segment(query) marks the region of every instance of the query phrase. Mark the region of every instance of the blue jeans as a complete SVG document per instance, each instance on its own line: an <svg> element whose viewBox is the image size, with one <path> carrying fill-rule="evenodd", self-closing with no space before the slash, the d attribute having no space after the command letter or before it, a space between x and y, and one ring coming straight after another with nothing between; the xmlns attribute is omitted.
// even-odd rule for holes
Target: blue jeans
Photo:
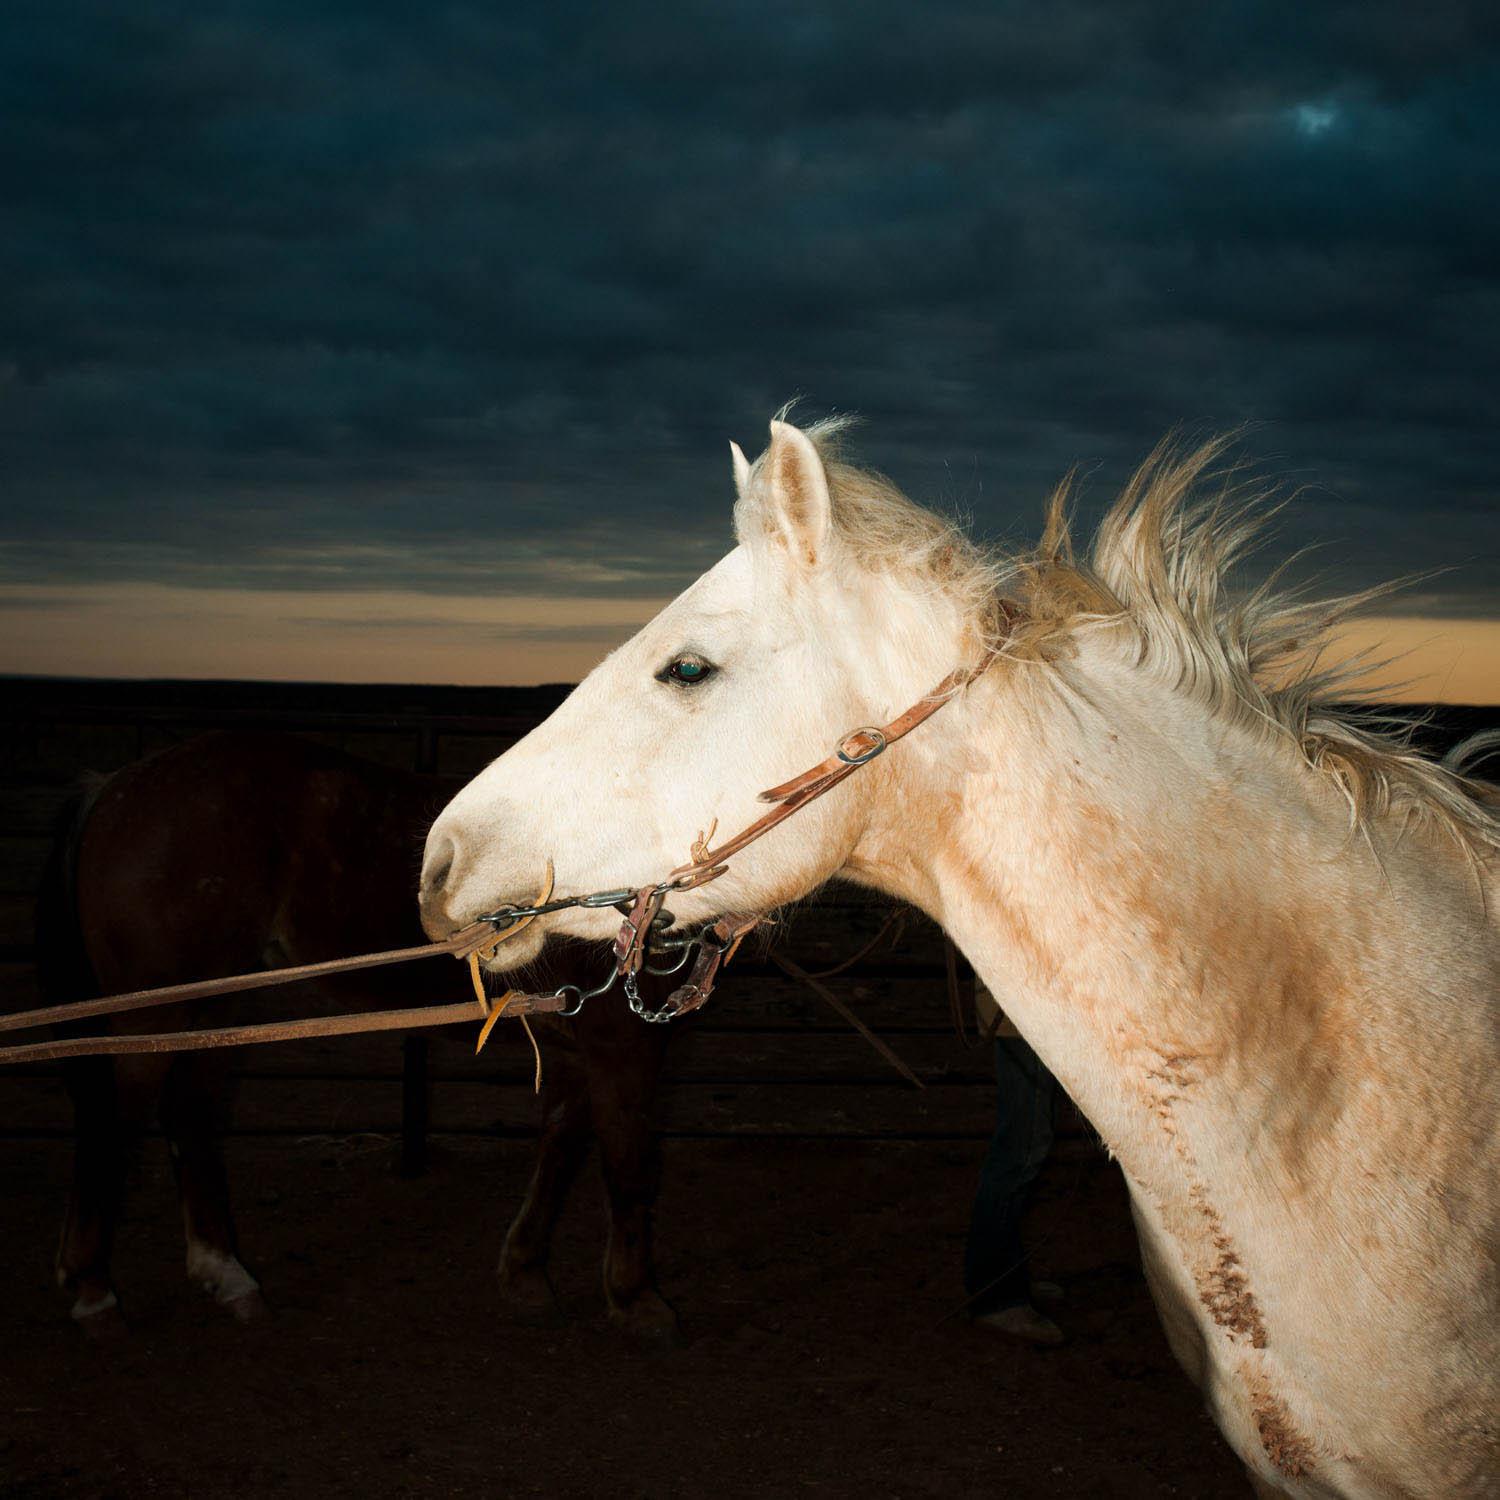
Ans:
<svg viewBox="0 0 1500 1500"><path fill-rule="evenodd" d="M1026 1042L1018 1037L998 1037L995 1044L998 1081L997 1120L975 1197L965 1255L964 1278L972 1315L979 1315L1030 1301L1030 1281L1019 1226L1033 1186L1052 1144L1056 1082Z"/></svg>

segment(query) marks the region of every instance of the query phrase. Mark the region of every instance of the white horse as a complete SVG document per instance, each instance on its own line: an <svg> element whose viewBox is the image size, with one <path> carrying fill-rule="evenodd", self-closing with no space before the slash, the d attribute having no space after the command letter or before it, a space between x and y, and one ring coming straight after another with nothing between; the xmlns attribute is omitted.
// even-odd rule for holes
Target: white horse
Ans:
<svg viewBox="0 0 1500 1500"><path fill-rule="evenodd" d="M430 830L421 895L434 937L537 890L550 858L560 892L643 886L681 863L710 818L732 831L765 810L756 793L813 763L851 727L884 721L996 644L1000 657L913 736L737 857L721 881L671 899L685 922L731 910L767 913L839 875L914 902L942 924L1103 1137L1127 1176L1147 1274L1172 1346L1262 1495L1473 1497L1500 1489L1496 1258L1500 807L1485 790L1344 715L1331 702L1341 677L1307 665L1339 609L1292 602L1268 587L1234 601L1221 585L1255 524L1215 466L1220 446L1155 453L1106 517L1088 563L1074 560L1061 492L1036 552L997 560L876 477L838 461L829 423L804 432L778 420L757 464L733 448L738 546L590 675L554 715L465 787ZM574 909L540 921L498 952L499 969L534 958L546 931L605 939L618 917Z"/></svg>

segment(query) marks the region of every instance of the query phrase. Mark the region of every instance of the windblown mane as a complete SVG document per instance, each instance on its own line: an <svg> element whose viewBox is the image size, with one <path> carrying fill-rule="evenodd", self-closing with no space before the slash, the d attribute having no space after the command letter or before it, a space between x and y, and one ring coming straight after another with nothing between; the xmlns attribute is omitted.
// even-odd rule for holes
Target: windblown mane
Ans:
<svg viewBox="0 0 1500 1500"><path fill-rule="evenodd" d="M1246 593L1230 590L1229 573L1259 539L1276 508L1274 491L1246 483L1243 469L1221 463L1231 441L1222 437L1188 447L1166 439L1142 464L1102 520L1087 561L1075 555L1069 518L1072 476L1053 493L1042 540L1034 550L1014 554L981 548L951 521L912 503L886 478L841 461L837 442L848 421L836 418L809 428L829 474L834 526L866 567L902 575L919 589L938 589L958 603L981 635L1002 641L1006 657L1043 664L1065 657L1082 629L1112 628L1132 634L1140 663L1216 712L1288 741L1307 763L1336 782L1359 826L1390 815L1427 818L1446 828L1475 854L1500 849L1500 805L1492 788L1453 772L1410 747L1412 723L1370 713L1347 700L1347 689L1373 665L1365 653L1342 659L1329 655L1336 627L1362 606L1391 592L1387 586L1331 599L1308 599L1280 585L1278 574ZM1018 624L1006 626L997 604L1002 595L1012 597L1024 612Z"/></svg>

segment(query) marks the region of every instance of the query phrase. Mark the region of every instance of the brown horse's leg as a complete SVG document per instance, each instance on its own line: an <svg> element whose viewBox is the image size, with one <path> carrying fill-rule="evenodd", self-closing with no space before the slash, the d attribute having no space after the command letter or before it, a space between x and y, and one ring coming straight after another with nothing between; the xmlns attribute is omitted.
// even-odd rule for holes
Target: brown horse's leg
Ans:
<svg viewBox="0 0 1500 1500"><path fill-rule="evenodd" d="M119 1324L118 1303L110 1278L110 1261L124 1179L124 1160L117 1113L114 1072L111 1058L100 1057L74 1060L65 1065L64 1074L75 1118L73 1180L55 1263L59 1287L74 1298L72 1316L90 1333L101 1332Z"/></svg>
<svg viewBox="0 0 1500 1500"><path fill-rule="evenodd" d="M559 1024L536 1028L544 1059L540 1104L541 1124L534 1170L523 1204L507 1233L497 1270L502 1293L518 1317L528 1321L551 1321L560 1316L555 1294L546 1270L553 1229L567 1193L586 1154L591 1134L587 1087L575 1045Z"/></svg>
<svg viewBox="0 0 1500 1500"><path fill-rule="evenodd" d="M659 1149L653 1128L655 1097L670 1030L669 1026L646 1024L617 1002L584 1012L591 1024L579 1026L591 1107L610 1210L610 1228L604 1263L604 1288L610 1320L635 1337L664 1345L680 1342L680 1328L675 1312L657 1290L652 1255L652 1222L660 1175Z"/></svg>
<svg viewBox="0 0 1500 1500"><path fill-rule="evenodd" d="M257 1282L239 1261L220 1137L229 1120L233 1088L227 1056L218 1052L180 1055L169 1072L162 1098L162 1123L168 1138L183 1218L187 1274L241 1322L255 1321L267 1311Z"/></svg>
<svg viewBox="0 0 1500 1500"><path fill-rule="evenodd" d="M74 1179L56 1260L57 1282L74 1297L72 1316L91 1337L106 1334L121 1326L117 1298L110 1277L110 1259L123 1196L129 1153L137 1147L162 1085L169 1059L144 1054L132 1057L85 1059L69 1065L66 1076L75 1111Z"/></svg>

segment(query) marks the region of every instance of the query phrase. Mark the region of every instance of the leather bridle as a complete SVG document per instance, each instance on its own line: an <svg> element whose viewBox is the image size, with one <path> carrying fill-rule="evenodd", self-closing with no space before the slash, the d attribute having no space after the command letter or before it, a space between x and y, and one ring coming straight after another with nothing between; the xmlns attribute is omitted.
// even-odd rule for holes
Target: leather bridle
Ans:
<svg viewBox="0 0 1500 1500"><path fill-rule="evenodd" d="M0 1048L0 1065L88 1055L189 1050L317 1036L444 1025L482 1018L481 1044L496 1019L540 1014L577 1015L586 1001L623 982L632 1010L648 1022L664 1022L702 1007L744 938L764 919L757 915L726 913L689 937L673 937L666 896L702 886L725 874L730 860L785 820L838 785L921 725L989 667L1000 650L991 646L977 665L952 671L934 689L884 726L863 726L844 736L827 759L759 796L775 807L714 848L702 836L694 842L690 860L653 885L499 907L438 943L115 995L0 1016L0 1033L71 1022L280 985L445 954L469 960L476 976L476 1002L168 1033L75 1037ZM604 981L589 992L567 984L549 994L512 991L492 1005L477 978L478 962L539 916L564 909L618 907L625 915L612 949L613 965ZM661 1009L646 1009L637 984L641 972L674 973L691 961L687 981L671 993ZM649 959L680 949L683 955L669 967L652 967ZM1007 626L1014 620L1010 607L1002 604Z"/></svg>

